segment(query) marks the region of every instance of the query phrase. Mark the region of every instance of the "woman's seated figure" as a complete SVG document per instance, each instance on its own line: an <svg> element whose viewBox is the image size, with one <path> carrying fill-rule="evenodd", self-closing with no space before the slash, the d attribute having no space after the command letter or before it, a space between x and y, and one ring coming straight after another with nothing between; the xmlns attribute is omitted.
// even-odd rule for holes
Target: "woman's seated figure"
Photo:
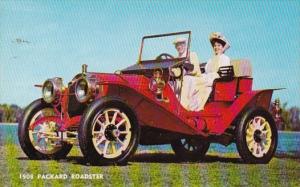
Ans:
<svg viewBox="0 0 300 187"><path fill-rule="evenodd" d="M218 32L214 32L210 35L209 39L213 49L213 56L208 61L205 68L205 74L204 76L206 83L207 86L210 87L212 86L213 82L216 78L219 78L218 71L220 67L225 66L230 66L230 58L224 54L226 50L230 47L230 45L226 38L220 33Z"/></svg>

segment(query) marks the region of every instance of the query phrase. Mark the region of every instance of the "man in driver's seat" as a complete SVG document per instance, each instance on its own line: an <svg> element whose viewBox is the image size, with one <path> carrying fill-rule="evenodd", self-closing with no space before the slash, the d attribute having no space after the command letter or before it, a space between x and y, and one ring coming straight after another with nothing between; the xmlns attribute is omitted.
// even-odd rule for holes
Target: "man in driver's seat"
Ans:
<svg viewBox="0 0 300 187"><path fill-rule="evenodd" d="M178 53L178 58L187 57L187 61L184 62L183 67L183 72L182 89L181 86L181 82L178 78L174 86L174 91L176 95L183 107L190 111L198 111L203 109L203 99L202 97L206 95L205 93L205 84L204 80L201 76L201 74L198 57L195 52L187 52L187 40L184 38L177 38L173 43ZM181 68L172 68L171 73L176 77L180 76L181 72Z"/></svg>

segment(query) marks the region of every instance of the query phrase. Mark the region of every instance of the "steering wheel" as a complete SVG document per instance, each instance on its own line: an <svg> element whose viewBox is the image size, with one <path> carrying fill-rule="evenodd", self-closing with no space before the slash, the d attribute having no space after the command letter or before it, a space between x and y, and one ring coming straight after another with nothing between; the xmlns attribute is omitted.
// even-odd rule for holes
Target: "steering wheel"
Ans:
<svg viewBox="0 0 300 187"><path fill-rule="evenodd" d="M171 55L167 53L163 53L161 54L155 58L157 59L155 60L162 60L173 59L175 58Z"/></svg>

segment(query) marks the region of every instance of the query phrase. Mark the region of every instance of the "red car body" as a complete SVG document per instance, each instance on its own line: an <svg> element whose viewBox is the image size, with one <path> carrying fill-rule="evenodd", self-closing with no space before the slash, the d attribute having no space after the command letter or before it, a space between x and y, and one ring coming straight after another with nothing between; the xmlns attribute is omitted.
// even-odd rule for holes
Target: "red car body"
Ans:
<svg viewBox="0 0 300 187"><path fill-rule="evenodd" d="M252 90L252 78L246 77L237 77L230 81L225 81L215 82L211 99L205 106L203 111L198 112L188 111L182 107L169 84L168 83L164 89L164 94L169 100L169 102L162 102L157 100L149 88L150 78L146 77L142 75L128 74L117 75L100 73L91 73L99 82L102 86L102 91L96 97L98 98L106 96L116 96L121 98L126 101L129 106L134 110L142 127L149 127L190 135L197 135L207 137L210 135L222 135L234 122L242 111L249 107L260 106L268 110L272 95L273 90Z"/></svg>
<svg viewBox="0 0 300 187"><path fill-rule="evenodd" d="M97 80L97 84L100 85L99 90L95 97L97 99L107 96L114 96L122 99L135 111L141 127L150 127L167 131L172 132L189 135L197 135L202 137L217 136L224 135L229 128L233 126L235 121L244 110L251 107L258 106L268 110L272 96L273 89L259 90L252 90L252 83L253 79L249 77L236 77L232 80L228 81L215 81L209 103L205 105L204 110L198 112L188 111L182 107L174 92L168 83L163 91L165 97L169 99L169 102L158 101L153 93L149 88L149 84L151 77L135 74L133 70L130 74L126 73L122 74L96 73L89 72L88 76ZM63 120L57 119L61 125L61 129L67 129L72 126L77 126L80 120L81 115L77 115L70 118L66 116ZM68 114L69 108L70 92L66 87L62 102L62 106L64 106L65 114ZM143 133L141 136L141 143L152 144L150 140L143 140ZM153 144L157 144L160 140L156 139ZM162 140L161 143L169 143ZM124 72L129 72L125 68ZM146 133L146 131L141 131Z"/></svg>

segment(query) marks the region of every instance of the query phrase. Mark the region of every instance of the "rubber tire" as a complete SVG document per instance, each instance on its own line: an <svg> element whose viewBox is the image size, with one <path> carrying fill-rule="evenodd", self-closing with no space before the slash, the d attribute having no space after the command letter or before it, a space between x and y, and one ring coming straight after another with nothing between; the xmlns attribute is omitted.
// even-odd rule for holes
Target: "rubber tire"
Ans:
<svg viewBox="0 0 300 187"><path fill-rule="evenodd" d="M260 107L254 107L252 108L251 108L247 111L246 112L241 119L239 124L238 125L236 133L236 143L238 152L241 157L246 163L261 164L267 164L272 158L275 153L277 147L278 139L278 134L277 130L276 125L272 116L269 112L264 109ZM269 122L272 134L272 140L270 148L268 152L262 158L258 158L253 155L252 154L248 148L246 141L246 127L248 122L256 116L261 116L263 117Z"/></svg>
<svg viewBox="0 0 300 187"><path fill-rule="evenodd" d="M29 133L28 129L30 124L29 124L33 116L39 111L45 108L53 107L49 104L44 102L43 99L38 99L34 101L28 106L27 106L23 114L22 119L19 124L18 127L18 137L20 145L23 151L28 157L30 159L34 160L55 159L62 159L66 157L72 148L73 144L62 143L62 148L60 149L56 152L52 154L46 154L42 153L35 149L31 142L29 137Z"/></svg>
<svg viewBox="0 0 300 187"><path fill-rule="evenodd" d="M135 113L120 99L115 97L111 97L107 96L109 97L104 97L98 100L95 100L86 110L83 115L81 119L78 135L79 139L79 145L82 153L89 163L93 165L109 165L113 164L122 165L126 165L129 159L135 152L139 143L140 135L140 128ZM126 150L119 156L115 158L109 159L103 157L103 155L100 155L95 148L92 141L92 133L91 125L92 127L92 122L98 112L107 108L116 108L125 113L129 119L131 123L132 127L132 136L129 144Z"/></svg>
<svg viewBox="0 0 300 187"><path fill-rule="evenodd" d="M194 140L198 142L198 146L202 146L201 148L193 151L190 151L185 148L181 141L181 139L180 139L173 141L171 144L171 146L177 157L178 158L181 160L196 161L202 160L204 157L209 148L210 144L209 142L201 140Z"/></svg>

